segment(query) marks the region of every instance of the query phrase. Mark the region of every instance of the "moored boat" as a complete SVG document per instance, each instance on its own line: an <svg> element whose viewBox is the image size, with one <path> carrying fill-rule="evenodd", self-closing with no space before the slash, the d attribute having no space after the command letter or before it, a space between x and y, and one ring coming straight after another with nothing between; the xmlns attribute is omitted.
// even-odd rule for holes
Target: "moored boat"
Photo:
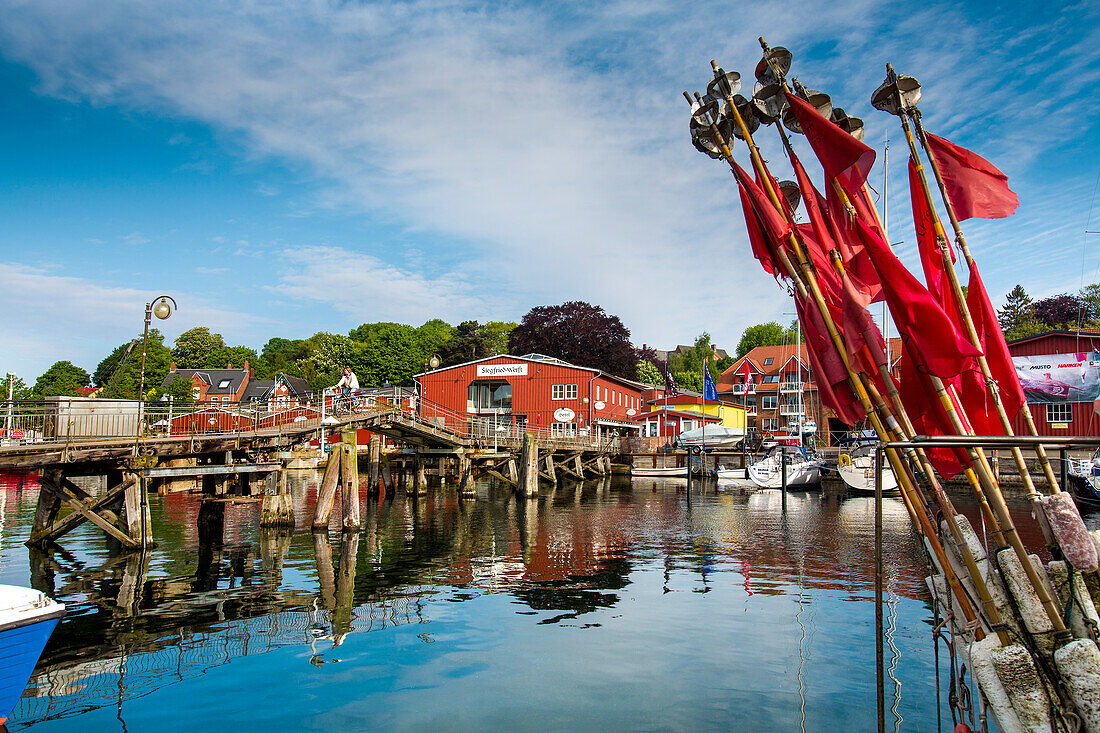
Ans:
<svg viewBox="0 0 1100 733"><path fill-rule="evenodd" d="M65 607L36 590L16 586L0 585L0 725L4 724L22 694L44 648L58 622L65 612Z"/></svg>
<svg viewBox="0 0 1100 733"><path fill-rule="evenodd" d="M842 448L837 460L837 471L840 477L852 492L859 493L875 493L875 476L874 445L863 443L854 446L847 450ZM896 477L888 464L884 464L882 468L882 492L889 492L897 491L898 485Z"/></svg>
<svg viewBox="0 0 1100 733"><path fill-rule="evenodd" d="M1090 459L1076 460L1072 459L1068 461L1068 482L1069 489L1075 501L1081 509L1095 510L1100 509L1100 450L1097 450Z"/></svg>
<svg viewBox="0 0 1100 733"><path fill-rule="evenodd" d="M803 489L821 483L821 464L815 459L810 458L804 450L795 446L780 445L772 448L759 460L751 464L745 469L721 469L717 471L720 488L781 488L783 483L783 454L786 453L786 476L788 489Z"/></svg>
<svg viewBox="0 0 1100 733"><path fill-rule="evenodd" d="M631 477L678 479L687 479L689 470L687 466L679 467L658 467L654 468L638 467L631 467Z"/></svg>

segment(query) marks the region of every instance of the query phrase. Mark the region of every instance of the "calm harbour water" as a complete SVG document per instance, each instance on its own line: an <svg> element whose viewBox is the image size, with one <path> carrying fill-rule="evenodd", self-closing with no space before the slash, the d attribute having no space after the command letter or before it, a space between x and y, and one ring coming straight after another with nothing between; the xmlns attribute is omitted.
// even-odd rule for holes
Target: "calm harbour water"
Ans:
<svg viewBox="0 0 1100 733"><path fill-rule="evenodd" d="M86 524L47 554L24 548L38 496L33 477L0 474L0 583L35 586L65 603L70 611L56 631L8 728L14 731L98 731L289 730L872 730L875 722L873 499L793 492L784 505L777 490L742 496L709 492L688 497L682 485L623 479L562 486L530 501L484 485L474 501L434 487L426 498L362 503L365 528L357 536L308 531L318 480L316 472L292 472L290 480L300 531L277 533L258 529L259 504L226 505L223 532L199 537L197 494L150 496L157 548L147 556L110 554L102 533ZM887 682L888 729L937 731L932 611L923 582L924 559L900 500L887 498L884 525L891 677Z"/></svg>

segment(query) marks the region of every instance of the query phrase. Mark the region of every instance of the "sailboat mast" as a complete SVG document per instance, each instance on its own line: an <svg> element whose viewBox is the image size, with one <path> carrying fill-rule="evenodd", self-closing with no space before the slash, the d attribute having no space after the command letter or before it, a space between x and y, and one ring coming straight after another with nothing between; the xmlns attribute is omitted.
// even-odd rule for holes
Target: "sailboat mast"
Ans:
<svg viewBox="0 0 1100 733"><path fill-rule="evenodd" d="M886 242L890 246L889 229L888 167L889 135L887 131L883 160L883 212L882 216L883 222L883 232ZM887 367L892 370L892 356L890 348L888 311L886 299L881 302L882 314L881 318L883 338L886 345L887 361Z"/></svg>
<svg viewBox="0 0 1100 733"><path fill-rule="evenodd" d="M804 414L801 373L802 373L801 350L801 344L802 340L801 333L800 322L796 317L796 341L795 346L797 377L796 385L798 406L798 411L797 424L799 447L804 447L803 439L804 425Z"/></svg>

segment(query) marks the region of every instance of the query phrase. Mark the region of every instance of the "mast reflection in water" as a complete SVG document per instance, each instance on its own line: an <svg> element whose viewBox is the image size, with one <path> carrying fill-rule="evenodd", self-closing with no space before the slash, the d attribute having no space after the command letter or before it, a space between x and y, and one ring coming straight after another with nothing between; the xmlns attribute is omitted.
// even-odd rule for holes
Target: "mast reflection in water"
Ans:
<svg viewBox="0 0 1100 733"><path fill-rule="evenodd" d="M190 730L204 723L238 731L304 727L340 731L368 728L521 728L801 729L871 729L874 720L873 501L805 493L762 492L749 497L707 493L687 499L682 487L650 481L565 484L533 500L514 499L506 490L480 485L478 499L460 501L451 489L377 504L362 490L364 529L357 534L267 531L258 529L258 504L200 505L193 494L151 497L157 548L148 554L121 554L87 524L46 553L24 548L38 498L34 477L1 474L0 583L31 585L62 600L71 610L53 637L9 726L13 730ZM906 696L892 701L904 721L929 728L936 717L931 635L920 548L900 501L887 498L885 524L887 583L896 617L894 674ZM299 527L309 527L318 475L300 471L289 478Z"/></svg>

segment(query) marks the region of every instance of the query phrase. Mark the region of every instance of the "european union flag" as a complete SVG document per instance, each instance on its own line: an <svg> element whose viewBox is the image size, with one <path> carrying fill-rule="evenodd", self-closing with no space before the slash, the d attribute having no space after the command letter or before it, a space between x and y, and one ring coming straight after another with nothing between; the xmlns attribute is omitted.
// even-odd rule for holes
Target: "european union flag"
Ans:
<svg viewBox="0 0 1100 733"><path fill-rule="evenodd" d="M704 364L704 393L703 391L704 400L709 400L716 401L719 399L715 383L710 374L706 364Z"/></svg>

